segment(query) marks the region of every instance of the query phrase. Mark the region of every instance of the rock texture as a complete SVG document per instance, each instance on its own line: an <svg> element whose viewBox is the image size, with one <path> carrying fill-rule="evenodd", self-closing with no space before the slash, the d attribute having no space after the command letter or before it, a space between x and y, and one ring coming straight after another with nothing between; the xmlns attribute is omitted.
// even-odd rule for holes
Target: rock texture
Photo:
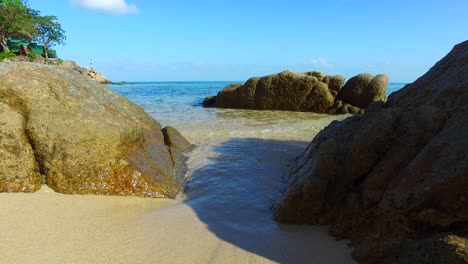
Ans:
<svg viewBox="0 0 468 264"><path fill-rule="evenodd" d="M317 136L290 169L289 182L283 199L274 210L275 218L282 223L309 224L326 224L331 226L331 232L341 238L350 238L358 247L366 244L371 245L366 254L358 254L358 259L363 263L394 263L395 248L407 248L397 263L468 263L467 251L468 217L468 40L458 45L444 58L414 83L391 95L387 103L373 103L366 114L349 118L341 122L334 122ZM458 258L459 262L441 262L430 260L407 261L411 255L423 254L435 243L442 244ZM371 85L374 80L364 75L361 87ZM436 237L445 232L453 233L449 240ZM388 246L389 239L396 239L396 247ZM457 250L449 250L455 248L446 241L457 241ZM384 245L379 248L377 241ZM375 252L381 250L380 255Z"/></svg>
<svg viewBox="0 0 468 264"><path fill-rule="evenodd" d="M177 165L170 154L176 152L180 153L187 149L188 144L176 130L171 128L169 145L165 144L165 138L159 123L146 114L143 109L111 91L107 87L89 79L69 68L28 63L0 63L0 152L2 156L0 163L0 192L13 192L18 191L31 192L39 189L42 175L42 181L58 192L74 194L90 194L133 195L151 197L174 197L182 187L182 180L174 175Z"/></svg>
<svg viewBox="0 0 468 264"><path fill-rule="evenodd" d="M216 96L209 96L207 97L206 97L202 103L203 107L215 107L216 101Z"/></svg>
<svg viewBox="0 0 468 264"><path fill-rule="evenodd" d="M97 71L96 70L78 66L74 61L63 61L60 66L70 68L93 80L94 80L103 84L111 84L112 82L106 77L101 73Z"/></svg>
<svg viewBox="0 0 468 264"><path fill-rule="evenodd" d="M202 104L206 107L234 108L264 110L274 110L307 111L320 113L341 114L362 112L370 103L381 100L385 102L386 96L386 90L388 83L388 78L384 75L378 75L374 77L368 74L363 74L353 78L343 87L345 78L339 75L333 76L328 76L324 73L316 72L299 73L291 71L285 71L278 74L271 75L260 78L251 78L244 84L231 84L218 93L217 97L207 97Z"/></svg>
<svg viewBox="0 0 468 264"><path fill-rule="evenodd" d="M164 128L163 127L162 132L164 136L164 140L165 144L169 147L170 152L172 161L174 165L176 176L178 178L182 181L184 180L184 175L186 167L185 165L186 157L183 153L195 147L187 140L183 137L179 131L172 127L168 126Z"/></svg>

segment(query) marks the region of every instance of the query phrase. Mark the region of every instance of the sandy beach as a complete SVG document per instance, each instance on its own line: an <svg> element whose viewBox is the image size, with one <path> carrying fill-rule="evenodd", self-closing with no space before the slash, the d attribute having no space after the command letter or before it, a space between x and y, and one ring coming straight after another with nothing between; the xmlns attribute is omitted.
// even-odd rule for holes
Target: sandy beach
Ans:
<svg viewBox="0 0 468 264"><path fill-rule="evenodd" d="M240 248L217 237L197 215L191 207L178 200L150 199L130 197L80 196L58 194L44 186L41 191L33 194L0 194L1 207L0 214L0 253L3 263L275 263L276 261ZM322 227L285 227L284 237L278 237L279 241L284 247L278 253L276 246L271 248L271 255L283 255L282 259L289 259L293 263L353 263L349 256L350 250L344 242L337 242L327 235L326 229ZM274 241L264 240L265 245Z"/></svg>
<svg viewBox="0 0 468 264"><path fill-rule="evenodd" d="M78 195L66 195L57 193L45 186L38 192L30 194L20 193L0 193L0 249L1 263L201 263L309 263L314 264L327 263L355 263L351 258L351 248L347 246L347 241L337 241L327 233L326 227L297 226L286 226L278 224L272 219L271 207L280 197L289 164L303 149L308 141L249 138L234 138L223 132L215 132L215 137L200 139L201 132L194 126L181 126L181 131L199 146L189 155L187 176L190 180L184 193L174 200L129 197ZM277 138L288 138L287 134L297 137L305 137L305 133L279 133ZM243 125L240 118L238 123L233 123L232 131L239 131ZM262 131L271 127L263 125L256 129L257 136L265 135Z"/></svg>

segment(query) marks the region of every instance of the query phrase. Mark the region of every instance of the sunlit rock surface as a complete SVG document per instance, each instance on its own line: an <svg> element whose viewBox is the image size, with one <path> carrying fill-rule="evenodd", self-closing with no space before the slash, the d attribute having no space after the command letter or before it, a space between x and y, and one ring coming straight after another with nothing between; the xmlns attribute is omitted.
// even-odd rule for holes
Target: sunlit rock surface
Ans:
<svg viewBox="0 0 468 264"><path fill-rule="evenodd" d="M302 73L291 71L283 71L283 72L259 78L257 77L249 79L245 84L231 84L220 91L216 97L207 97L203 104L206 107L230 108L241 109L268 110L283 110L322 113L335 114L361 113L367 108L370 103L378 101L385 101L386 97L386 91L388 84L388 77L385 75L378 75L374 77L369 74L362 74L352 78L343 86L346 77L340 75L330 76L317 71Z"/></svg>
<svg viewBox="0 0 468 264"><path fill-rule="evenodd" d="M37 190L40 186L41 180L56 191L71 194L90 194L131 195L151 197L174 197L182 188L182 181L175 176L175 169L171 151L174 145L167 146L159 123L144 112L142 108L113 92L107 87L85 77L76 71L69 68L28 63L0 63L0 151L3 155L0 164L0 191L5 192L25 191L30 192ZM178 144L176 146L178 152L184 151L184 145ZM179 143L181 135L177 136Z"/></svg>

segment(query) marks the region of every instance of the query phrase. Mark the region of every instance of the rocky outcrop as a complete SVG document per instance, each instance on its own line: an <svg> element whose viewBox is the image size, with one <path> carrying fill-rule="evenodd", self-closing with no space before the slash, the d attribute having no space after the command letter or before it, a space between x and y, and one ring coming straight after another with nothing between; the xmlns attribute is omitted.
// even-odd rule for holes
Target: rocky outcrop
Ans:
<svg viewBox="0 0 468 264"><path fill-rule="evenodd" d="M106 77L101 73L95 70L96 69L91 69L83 67L78 66L74 61L63 61L60 65L60 66L70 68L93 80L94 80L103 84L111 84L112 82Z"/></svg>
<svg viewBox="0 0 468 264"><path fill-rule="evenodd" d="M381 101L385 101L386 97L386 89L382 89L383 87L387 87L389 81L388 76L380 74L380 75L373 76L369 74L359 74L349 80L340 92L339 99L350 104L361 108L365 108L373 102Z"/></svg>
<svg viewBox="0 0 468 264"><path fill-rule="evenodd" d="M164 128L163 127L162 132L164 136L164 142L169 148L176 175L182 182L184 179L186 157L184 154L187 150L191 150L194 146L190 142L184 138L178 130L172 127L168 126Z"/></svg>
<svg viewBox="0 0 468 264"><path fill-rule="evenodd" d="M207 107L207 108L211 107L215 107L216 101L216 96L210 96L206 97L202 103L203 107Z"/></svg>
<svg viewBox="0 0 468 264"><path fill-rule="evenodd" d="M160 124L143 111L143 109L111 91L107 87L85 77L74 70L63 67L51 66L29 63L0 63L0 152L2 156L0 163L0 192L31 192L39 189L41 181L56 191L71 194L92 194L131 195L151 197L174 197L181 189L183 180L175 174L177 165L172 156L177 152L180 157L189 145L175 129L169 128L169 141L164 135Z"/></svg>
<svg viewBox="0 0 468 264"><path fill-rule="evenodd" d="M100 72L99 72L94 69L88 69L84 68L83 67L82 74L90 78L91 79L103 84L111 84L112 82Z"/></svg>
<svg viewBox="0 0 468 264"><path fill-rule="evenodd" d="M299 73L291 71L285 71L278 74L271 75L260 78L251 78L244 84L231 84L218 93L217 97L207 97L203 103L204 107L234 108L264 110L280 110L299 111L336 114L356 113L361 112L372 102L379 101L385 101L386 97L386 90L388 83L388 78L384 75L378 75L374 77L369 74L365 74L359 75L349 80L343 88L345 77L339 75L333 76L328 76L324 73L316 72Z"/></svg>
<svg viewBox="0 0 468 264"><path fill-rule="evenodd" d="M348 118L341 122L335 122L319 133L290 169L288 185L284 197L274 210L275 218L282 223L309 224L322 224L331 225L331 233L341 238L350 238L360 250L356 257L363 263L393 263L397 248L406 248L397 263L467 263L468 201L468 41L458 45L428 72L416 81L390 96L387 103L372 103L367 114ZM422 254L435 243L444 245L441 251L454 253L458 262L439 262L429 259L420 259L414 262L407 260L410 255ZM440 233L452 233L451 239L440 239ZM370 77L364 76L365 81L362 86L371 85ZM367 244L367 251L361 248ZM455 246L450 241L458 241Z"/></svg>

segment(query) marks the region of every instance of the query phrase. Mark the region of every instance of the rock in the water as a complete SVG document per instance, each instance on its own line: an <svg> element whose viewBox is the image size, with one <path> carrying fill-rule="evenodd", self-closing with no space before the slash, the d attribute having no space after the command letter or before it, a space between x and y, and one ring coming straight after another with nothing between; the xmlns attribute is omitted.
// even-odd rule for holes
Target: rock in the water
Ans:
<svg viewBox="0 0 468 264"><path fill-rule="evenodd" d="M389 79L388 76L381 74L377 75L374 77L369 74L359 74L349 80L346 84L341 90L339 94L339 98L344 101L354 106L362 108L367 108L369 104L373 102L386 100L386 88L387 88Z"/></svg>
<svg viewBox="0 0 468 264"><path fill-rule="evenodd" d="M366 108L368 104L362 104L359 106L349 102L337 102L343 86L345 79L342 75L330 76L316 71L303 73L299 73L291 71L285 71L280 73L267 76L260 78L251 78L244 84L231 84L218 93L215 99L214 106L221 108L233 108L263 110L285 110L336 114L355 113L360 113L362 108ZM380 100L385 100L385 95L388 79L385 75L378 75L374 78L369 75L371 80L367 83L365 88L360 96L359 100L372 102ZM211 96L206 98L203 104L206 107L212 107L214 99Z"/></svg>
<svg viewBox="0 0 468 264"><path fill-rule="evenodd" d="M182 181L184 180L183 176L186 168L185 164L186 160L184 153L192 149L193 145L186 139L182 135L179 131L172 127L168 126L162 129L164 137L165 144L168 146L176 173L176 176Z"/></svg>
<svg viewBox="0 0 468 264"><path fill-rule="evenodd" d="M216 103L216 96L209 96L207 97L206 97L202 103L203 107L215 107Z"/></svg>
<svg viewBox="0 0 468 264"><path fill-rule="evenodd" d="M284 197L274 210L275 218L282 223L309 224L326 224L331 226L331 232L338 237L350 238L356 243L360 241L378 241L390 238L423 238L449 231L464 238L468 230L468 46L468 40L458 45L427 73L416 81L390 96L387 103L373 103L366 114L349 118L341 122L334 122L320 133L291 167L288 184ZM364 76L361 87L372 87L374 78ZM376 84L386 81L379 80Z"/></svg>
<svg viewBox="0 0 468 264"><path fill-rule="evenodd" d="M183 152L188 150L192 148L192 144L176 129L174 127L168 126L162 129L162 130L164 137L165 143L168 147L178 149L178 150Z"/></svg>
<svg viewBox="0 0 468 264"><path fill-rule="evenodd" d="M59 192L73 194L90 194L133 195L151 197L173 197L181 190L182 181L175 176L175 171L170 150L183 146L180 139L173 140L177 145L166 146L164 137L160 124L144 112L142 108L113 92L107 87L85 77L74 70L62 67L25 63L1 63L0 68L0 107L2 144L0 149L8 158L1 162L0 191L35 191L40 185L40 174L45 176L47 185ZM17 164L13 159L17 156Z"/></svg>

